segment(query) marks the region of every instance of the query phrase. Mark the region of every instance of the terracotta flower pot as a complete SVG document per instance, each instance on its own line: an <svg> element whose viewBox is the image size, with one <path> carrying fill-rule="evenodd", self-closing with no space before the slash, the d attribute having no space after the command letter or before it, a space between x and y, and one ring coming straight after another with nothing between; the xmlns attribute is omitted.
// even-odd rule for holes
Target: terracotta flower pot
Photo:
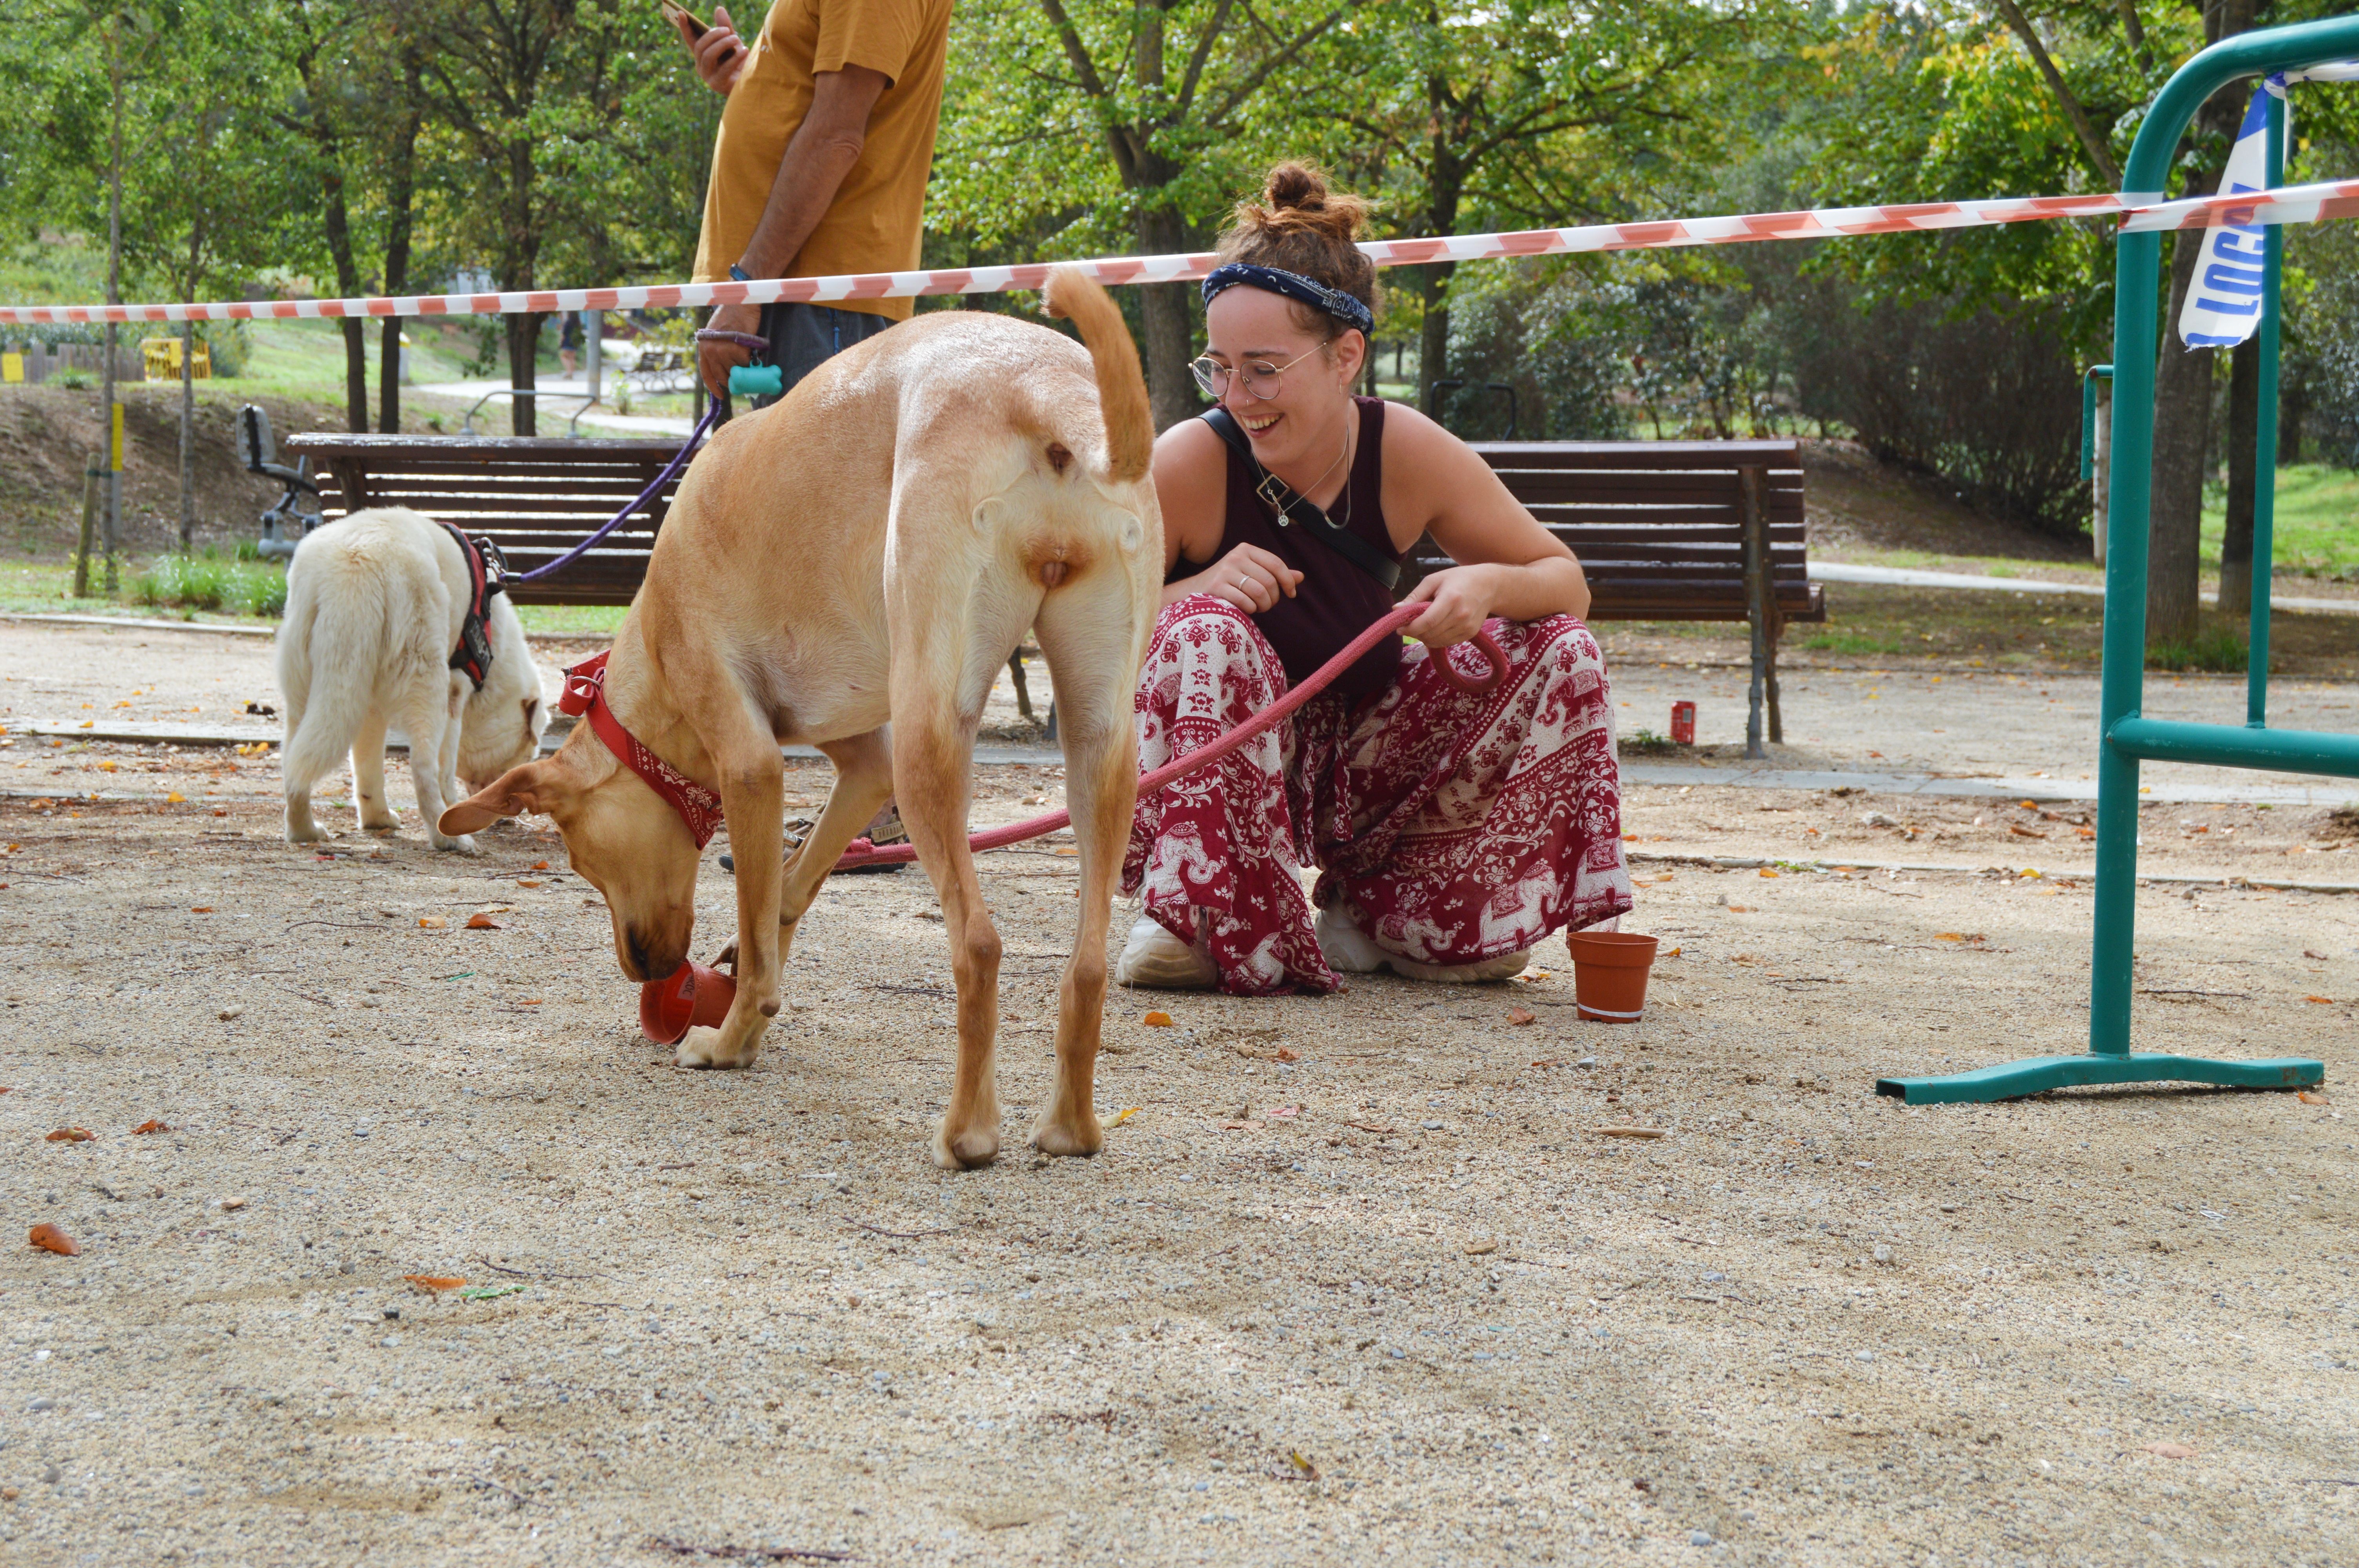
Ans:
<svg viewBox="0 0 2359 1568"><path fill-rule="evenodd" d="M1586 931L1568 933L1567 942L1574 966L1577 1009L1580 1019L1613 1023L1633 1023L1642 1019L1649 971L1658 945L1656 936L1620 933Z"/></svg>
<svg viewBox="0 0 2359 1568"><path fill-rule="evenodd" d="M713 968L689 962L664 979L643 984L640 1000L640 1022L643 1033L655 1044L676 1044L691 1026L717 1027L729 1011L736 989L734 979Z"/></svg>

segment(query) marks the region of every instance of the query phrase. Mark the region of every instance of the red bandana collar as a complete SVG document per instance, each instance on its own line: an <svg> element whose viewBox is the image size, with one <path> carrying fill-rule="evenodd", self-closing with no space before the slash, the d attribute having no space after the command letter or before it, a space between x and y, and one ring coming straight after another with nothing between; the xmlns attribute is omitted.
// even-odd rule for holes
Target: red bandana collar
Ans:
<svg viewBox="0 0 2359 1568"><path fill-rule="evenodd" d="M614 756L670 804L690 832L700 851L706 847L724 820L722 801L715 793L678 771L635 739L614 716L603 693L607 653L567 668L565 688L559 704L560 712L578 717L586 715L593 732Z"/></svg>

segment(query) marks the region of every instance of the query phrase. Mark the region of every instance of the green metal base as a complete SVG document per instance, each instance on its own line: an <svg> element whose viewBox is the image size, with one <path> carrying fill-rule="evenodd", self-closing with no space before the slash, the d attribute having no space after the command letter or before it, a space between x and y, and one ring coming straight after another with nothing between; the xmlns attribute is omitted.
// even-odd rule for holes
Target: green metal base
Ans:
<svg viewBox="0 0 2359 1568"><path fill-rule="evenodd" d="M1878 1095L1899 1098L1908 1105L1984 1103L2026 1097L2062 1087L2093 1085L2182 1081L2255 1089L2289 1089L2319 1084L2323 1078L2322 1062L2296 1058L2248 1061L2224 1061L2161 1054L2135 1053L2125 1055L2093 1054L2029 1058L1959 1074L1927 1077L1878 1079L1875 1087Z"/></svg>

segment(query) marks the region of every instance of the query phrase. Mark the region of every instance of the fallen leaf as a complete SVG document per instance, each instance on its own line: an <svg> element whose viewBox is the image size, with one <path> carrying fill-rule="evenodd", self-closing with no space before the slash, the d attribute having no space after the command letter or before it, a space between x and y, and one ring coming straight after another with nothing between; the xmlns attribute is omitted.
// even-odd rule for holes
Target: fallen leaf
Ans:
<svg viewBox="0 0 2359 1568"><path fill-rule="evenodd" d="M1122 1125L1138 1113L1142 1108L1135 1106L1125 1109L1108 1125L1109 1129Z"/></svg>
<svg viewBox="0 0 2359 1568"><path fill-rule="evenodd" d="M1667 1135L1667 1130L1627 1126L1614 1127L1599 1127L1592 1130L1597 1134L1611 1137L1647 1140L1659 1139Z"/></svg>
<svg viewBox="0 0 2359 1568"><path fill-rule="evenodd" d="M1470 1257L1485 1255L1495 1252L1497 1249L1497 1243L1494 1240L1465 1245L1464 1253Z"/></svg>
<svg viewBox="0 0 2359 1568"><path fill-rule="evenodd" d="M29 1245L61 1256L75 1256L80 1254L81 1249L66 1233L53 1224L44 1223L32 1227L29 1234Z"/></svg>
<svg viewBox="0 0 2359 1568"><path fill-rule="evenodd" d="M2010 834L2027 838L2043 839L2049 835L2021 825L2010 824L2009 828Z"/></svg>
<svg viewBox="0 0 2359 1568"><path fill-rule="evenodd" d="M516 885L528 889L535 889L543 886L544 882L538 879L517 879Z"/></svg>
<svg viewBox="0 0 2359 1568"><path fill-rule="evenodd" d="M528 1006L537 1006L542 1004L543 999L536 997L537 998L524 999L516 1005Z"/></svg>
<svg viewBox="0 0 2359 1568"><path fill-rule="evenodd" d="M2309 949L2304 949L2302 955L2305 958L2321 961L2325 961L2329 956L2324 953Z"/></svg>
<svg viewBox="0 0 2359 1568"><path fill-rule="evenodd" d="M242 1196L232 1196L222 1199L220 1206L223 1210L228 1212L234 1212L245 1206L247 1200Z"/></svg>
<svg viewBox="0 0 2359 1568"><path fill-rule="evenodd" d="M2325 1105L2331 1103L2329 1098L2322 1091L2299 1090L2297 1094L2298 1100L2301 1103L2312 1105Z"/></svg>
<svg viewBox="0 0 2359 1568"><path fill-rule="evenodd" d="M1147 1011L1143 1017L1142 1024L1151 1027L1172 1027L1174 1022L1172 1017L1167 1012L1158 1010Z"/></svg>
<svg viewBox="0 0 2359 1568"><path fill-rule="evenodd" d="M2075 830L2077 838L2085 839L2093 839L2096 836L2094 828L2088 827L2078 827Z"/></svg>
<svg viewBox="0 0 2359 1568"><path fill-rule="evenodd" d="M2306 1000L2311 1003L2318 1004L2332 1005L2333 999L2323 995L2310 994L2306 996Z"/></svg>
<svg viewBox="0 0 2359 1568"><path fill-rule="evenodd" d="M1734 903L1729 903L1724 906L1732 913L1752 913L1752 907Z"/></svg>
<svg viewBox="0 0 2359 1568"><path fill-rule="evenodd" d="M1962 942L1967 939L1962 934L1949 932L1936 934L1936 939L1950 942Z"/></svg>
<svg viewBox="0 0 2359 1568"><path fill-rule="evenodd" d="M431 1294L461 1288L467 1283L462 1277L412 1275L403 1275L404 1280L422 1292Z"/></svg>
<svg viewBox="0 0 2359 1568"><path fill-rule="evenodd" d="M2184 1444L2164 1441L2158 1441L2141 1445L2143 1451L2163 1458L2182 1459L2197 1457L2197 1451Z"/></svg>
<svg viewBox="0 0 2359 1568"><path fill-rule="evenodd" d="M1239 1120L1224 1121L1219 1124L1221 1130L1243 1130L1258 1129L1262 1124L1254 1120Z"/></svg>
<svg viewBox="0 0 2359 1568"><path fill-rule="evenodd" d="M444 916L420 916L418 921L419 927L426 929L441 929L446 927L448 923Z"/></svg>
<svg viewBox="0 0 2359 1568"><path fill-rule="evenodd" d="M548 871L550 864L546 859L533 863L530 869L536 871Z"/></svg>
<svg viewBox="0 0 2359 1568"><path fill-rule="evenodd" d="M167 1133L173 1130L160 1119L152 1119L131 1130L133 1135L143 1135Z"/></svg>
<svg viewBox="0 0 2359 1568"><path fill-rule="evenodd" d="M191 913L203 914L214 912L214 906L192 906Z"/></svg>
<svg viewBox="0 0 2359 1568"><path fill-rule="evenodd" d="M1507 1016L1507 1021L1511 1026L1525 1026L1537 1022L1537 1015L1527 1010L1519 1007L1512 1010Z"/></svg>
<svg viewBox="0 0 2359 1568"><path fill-rule="evenodd" d="M87 1130L78 1127L67 1127L56 1130L47 1135L45 1141L54 1142L79 1142L92 1140L94 1135Z"/></svg>
<svg viewBox="0 0 2359 1568"><path fill-rule="evenodd" d="M1299 1107L1288 1106L1269 1110L1265 1113L1266 1117L1272 1119L1292 1118L1299 1116Z"/></svg>
<svg viewBox="0 0 2359 1568"><path fill-rule="evenodd" d="M1674 946L1660 954L1661 957L1680 957L1681 952L1681 947Z"/></svg>
<svg viewBox="0 0 2359 1568"><path fill-rule="evenodd" d="M1291 1063L1299 1060L1299 1054L1288 1047L1281 1047L1275 1053L1276 1059L1283 1063Z"/></svg>
<svg viewBox="0 0 2359 1568"><path fill-rule="evenodd" d="M165 798L168 804L177 804L185 802L185 796L177 792L168 793Z"/></svg>
<svg viewBox="0 0 2359 1568"><path fill-rule="evenodd" d="M1317 1467L1298 1451L1289 1450L1288 1457L1292 1465L1307 1479L1315 1481L1321 1477L1321 1473Z"/></svg>
<svg viewBox="0 0 2359 1568"><path fill-rule="evenodd" d="M479 913L469 916L464 924L466 929L482 930L495 930L502 929L501 925L486 914Z"/></svg>
<svg viewBox="0 0 2359 1568"><path fill-rule="evenodd" d="M1760 869L1758 873L1761 878L1773 879L1779 877L1780 872L1773 869L1765 867Z"/></svg>

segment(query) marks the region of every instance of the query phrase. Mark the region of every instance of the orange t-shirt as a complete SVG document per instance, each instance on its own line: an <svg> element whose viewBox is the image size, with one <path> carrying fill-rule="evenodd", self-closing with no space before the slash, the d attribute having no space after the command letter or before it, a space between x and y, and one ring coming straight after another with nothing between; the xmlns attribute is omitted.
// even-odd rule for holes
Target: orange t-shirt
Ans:
<svg viewBox="0 0 2359 1568"><path fill-rule="evenodd" d="M939 122L951 0L776 0L726 103L716 140L694 274L698 282L718 281L740 260L762 215L786 150L811 105L815 75L856 64L890 79L870 115L861 157L841 184L831 206L783 276L809 276L914 269L920 265L923 198ZM905 319L911 314L911 299L840 300L837 308Z"/></svg>

